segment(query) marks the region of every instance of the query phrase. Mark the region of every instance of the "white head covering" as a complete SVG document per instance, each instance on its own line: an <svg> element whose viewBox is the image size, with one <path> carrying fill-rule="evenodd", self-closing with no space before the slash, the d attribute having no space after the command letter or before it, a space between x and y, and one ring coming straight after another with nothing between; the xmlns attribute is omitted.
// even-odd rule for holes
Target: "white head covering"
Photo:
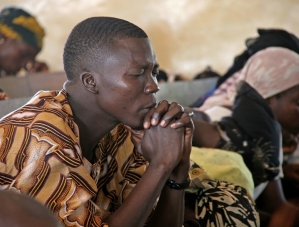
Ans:
<svg viewBox="0 0 299 227"><path fill-rule="evenodd" d="M242 78L256 90L263 98L267 98L273 96L289 89L299 84L299 55L296 53L288 49L279 47L271 47L260 51L253 55L247 62L242 70L241 74L243 74Z"/></svg>
<svg viewBox="0 0 299 227"><path fill-rule="evenodd" d="M245 80L248 83L261 94L263 98L267 98L282 92L290 88L299 84L299 56L297 53L286 48L278 47L269 47L258 52L249 58L242 70L237 72L217 89L212 96L207 99L203 105L198 110L205 111L215 106L225 106L232 107L237 92L236 89L237 85L241 80Z"/></svg>

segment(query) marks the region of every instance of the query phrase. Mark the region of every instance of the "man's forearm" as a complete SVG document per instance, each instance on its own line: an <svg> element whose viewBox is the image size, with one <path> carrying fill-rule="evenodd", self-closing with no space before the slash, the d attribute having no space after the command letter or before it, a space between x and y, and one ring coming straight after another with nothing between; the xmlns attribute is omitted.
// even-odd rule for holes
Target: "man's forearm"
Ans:
<svg viewBox="0 0 299 227"><path fill-rule="evenodd" d="M149 225L154 227L163 226L172 226L176 227L176 226L180 227L183 225L184 215L184 194L185 190L183 189L178 190L172 189L166 185L165 185L160 196L158 204L151 218ZM185 163L181 162L172 172L169 177L169 179L174 181L178 183L183 183L187 181L190 162L189 158Z"/></svg>
<svg viewBox="0 0 299 227"><path fill-rule="evenodd" d="M182 227L183 223L184 215L184 190L179 190L171 189L166 186L164 186L157 206L154 212L153 213L148 226L153 227L162 227L169 226L178 227Z"/></svg>
<svg viewBox="0 0 299 227"><path fill-rule="evenodd" d="M120 226L123 227L138 227L143 226L151 212L155 203L161 192L170 173L167 171L165 171L165 167L155 166L150 165L140 180L122 205L112 214L109 217L106 221L110 227Z"/></svg>

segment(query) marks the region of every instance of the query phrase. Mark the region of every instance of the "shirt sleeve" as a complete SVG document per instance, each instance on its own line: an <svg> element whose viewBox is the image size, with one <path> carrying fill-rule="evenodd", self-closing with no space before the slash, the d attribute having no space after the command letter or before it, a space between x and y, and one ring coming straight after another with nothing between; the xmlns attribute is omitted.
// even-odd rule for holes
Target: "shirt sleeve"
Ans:
<svg viewBox="0 0 299 227"><path fill-rule="evenodd" d="M76 151L78 148L76 144L63 144L63 140L57 139L61 137L52 134L48 134L46 130L31 130L25 127L10 126L0 128L0 188L12 190L29 195L48 207L64 226L100 226L104 225L101 218L102 212L94 203L92 199L96 196L97 188L81 158ZM40 127L45 126L36 124L34 127ZM57 129L56 133L60 132Z"/></svg>

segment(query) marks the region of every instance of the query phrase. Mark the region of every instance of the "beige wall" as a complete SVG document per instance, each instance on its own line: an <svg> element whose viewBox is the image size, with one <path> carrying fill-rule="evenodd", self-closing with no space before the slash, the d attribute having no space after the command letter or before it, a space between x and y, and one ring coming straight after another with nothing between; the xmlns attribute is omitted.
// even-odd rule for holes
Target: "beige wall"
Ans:
<svg viewBox="0 0 299 227"><path fill-rule="evenodd" d="M161 67L172 73L179 73L188 79L209 65L218 72L223 73L232 62L233 58L245 48L244 41L247 37L257 37L256 28L283 28L299 37L299 0L1 0L0 7L7 5L17 5L26 9L36 16L46 30L46 36L43 49L37 58L47 61L52 71L63 70L62 59L62 52L65 41L71 29L79 22L88 17L101 15L119 17L131 21L144 29L148 34L152 42Z"/></svg>

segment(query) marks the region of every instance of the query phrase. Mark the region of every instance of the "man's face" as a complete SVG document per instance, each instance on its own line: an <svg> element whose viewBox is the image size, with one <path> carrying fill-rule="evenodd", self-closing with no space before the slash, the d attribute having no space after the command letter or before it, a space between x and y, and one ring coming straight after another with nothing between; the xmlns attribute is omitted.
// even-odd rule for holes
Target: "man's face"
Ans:
<svg viewBox="0 0 299 227"><path fill-rule="evenodd" d="M38 52L38 50L32 47L27 44L8 38L6 38L5 42L2 44L0 54L0 68L5 71L6 75L13 75L17 74L20 70L21 68L25 67L27 63L33 62Z"/></svg>
<svg viewBox="0 0 299 227"><path fill-rule="evenodd" d="M145 116L149 109L154 107L156 103L155 94L159 89L157 83L156 77L158 73L158 65L156 62L156 57L149 40L145 38L126 38L118 41L114 44L113 48L109 53L105 62L101 68L101 73L96 79L99 86L98 104L116 123L121 122L135 129L139 129L143 128L143 121Z"/></svg>
<svg viewBox="0 0 299 227"><path fill-rule="evenodd" d="M271 106L275 116L282 127L285 130L290 133L296 136L299 132L299 86L296 86L282 93L280 97L276 98L275 102Z"/></svg>

